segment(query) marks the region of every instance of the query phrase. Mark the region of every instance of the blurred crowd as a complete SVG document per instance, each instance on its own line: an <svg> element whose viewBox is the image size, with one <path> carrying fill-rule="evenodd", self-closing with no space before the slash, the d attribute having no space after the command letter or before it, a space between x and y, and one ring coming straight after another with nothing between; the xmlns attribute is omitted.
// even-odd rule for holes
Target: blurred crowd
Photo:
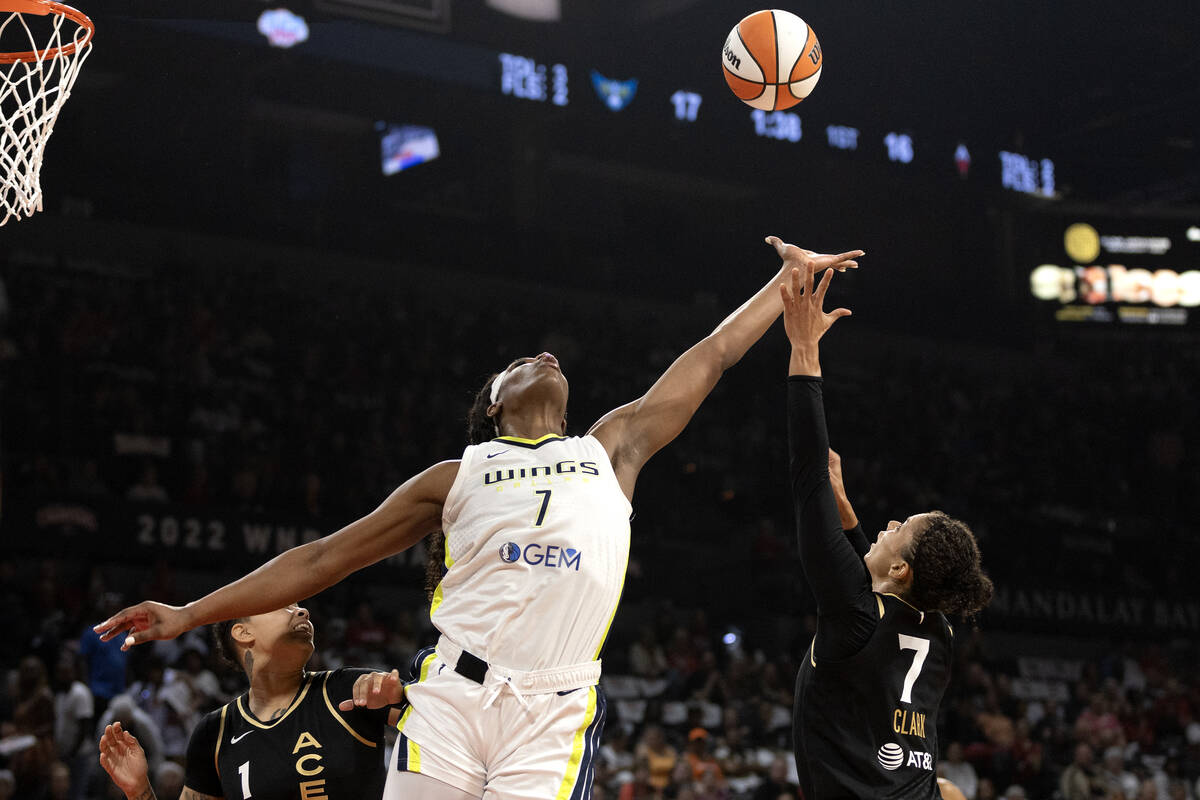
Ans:
<svg viewBox="0 0 1200 800"><path fill-rule="evenodd" d="M742 300L699 294L675 306L449 276L386 275L337 267L299 272L279 263L128 265L10 253L2 271L4 557L0 562L0 597L13 622L1 663L9 676L0 710L0 797L101 797L112 792L95 763L97 729L119 718L146 743L165 799L181 780L180 761L197 715L239 691L237 677L219 673L203 635L123 654L85 631L124 599L188 600L173 573L184 565L113 553L108 564L48 555L17 508L67 500L116 507L158 507L299 515L326 531L367 512L410 474L461 451L470 400L489 375L519 355L554 351L572 384L570 431L579 434L602 413L641 394L672 361ZM925 508L939 507L972 523L998 588L1041 584L1187 598L1200 509L1199 349L1141 337L1067 343L1029 353L893 337L853 320L839 323L823 348L832 445L844 456L847 488L867 529ZM773 330L718 387L680 439L652 461L639 483L626 602L604 657L612 707L595 791L623 798L797 798L789 746L792 680L815 623L795 555L783 440L784 337ZM1131 644L1062 668L1053 691L1029 691L1022 664L967 636L941 722L941 768L972 798L1189 798L1200 795L1200 702L1195 649ZM432 636L420 608L381 607L359 591L314 603L320 648L312 666L401 665Z"/></svg>
<svg viewBox="0 0 1200 800"><path fill-rule="evenodd" d="M1197 800L1200 796L1200 646L1195 642L1114 647L1091 659L1045 660L1060 667L1059 679L1042 682L1052 691L1031 692L1025 669L989 645L987 633L965 631L939 721L939 773L954 781L971 800L995 798L1042 800ZM142 741L160 800L175 800L181 790L188 737L200 716L245 690L244 677L218 662L204 630L122 652L119 639L102 644L89 626L118 608L122 590L141 593L147 586L113 586L103 566L0 562L0 599L13 614L32 623L3 655L4 682L0 702L0 797L66 800L121 797L98 766L97 738L105 725L118 720ZM790 746L793 682L802 650L780 648L778 641L755 641L709 622L709 610L659 599L638 604L636 624L617 627L605 651L608 718L596 767L596 797L629 800L801 800ZM420 608L385 613L366 602L344 605L319 599L309 604L317 631L317 647L309 669L361 666L405 669L415 651L436 637Z"/></svg>

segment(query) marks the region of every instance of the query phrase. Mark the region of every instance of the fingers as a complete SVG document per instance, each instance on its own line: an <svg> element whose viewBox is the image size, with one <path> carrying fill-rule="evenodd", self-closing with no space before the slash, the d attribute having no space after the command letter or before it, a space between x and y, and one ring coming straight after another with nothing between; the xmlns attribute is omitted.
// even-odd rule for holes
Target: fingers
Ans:
<svg viewBox="0 0 1200 800"><path fill-rule="evenodd" d="M832 279L833 274L833 270L827 270L823 275L820 283L816 291L814 300L819 308L823 306L824 298ZM812 280L810 276L809 283L810 291Z"/></svg>
<svg viewBox="0 0 1200 800"><path fill-rule="evenodd" d="M813 269L804 269L804 294L811 296L813 291L814 273Z"/></svg>
<svg viewBox="0 0 1200 800"><path fill-rule="evenodd" d="M143 630L133 632L126 636L121 648L122 651L127 651L130 647L159 638L159 626L156 624L148 627Z"/></svg>
<svg viewBox="0 0 1200 800"><path fill-rule="evenodd" d="M777 236L770 235L765 238L765 242L769 244L774 248L778 255L782 258L785 253L787 245Z"/></svg>
<svg viewBox="0 0 1200 800"><path fill-rule="evenodd" d="M398 703L404 696L404 689L398 670L394 669L390 673L374 672L359 676L353 686L352 699L340 701L338 708L343 711L348 711L363 707L375 709Z"/></svg>
<svg viewBox="0 0 1200 800"><path fill-rule="evenodd" d="M838 308L829 313L828 315L831 319L831 324L840 318L850 316L852 315L852 311L846 308Z"/></svg>
<svg viewBox="0 0 1200 800"><path fill-rule="evenodd" d="M122 631L132 627L132 608L127 608L94 627L93 631L99 634L102 641L106 642L112 639Z"/></svg>

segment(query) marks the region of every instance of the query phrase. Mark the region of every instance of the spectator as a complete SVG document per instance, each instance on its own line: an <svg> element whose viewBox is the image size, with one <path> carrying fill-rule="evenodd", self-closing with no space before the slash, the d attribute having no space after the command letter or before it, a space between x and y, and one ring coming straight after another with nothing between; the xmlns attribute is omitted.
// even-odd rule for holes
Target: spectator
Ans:
<svg viewBox="0 0 1200 800"><path fill-rule="evenodd" d="M642 625L639 630L639 636L630 648L629 653L630 668L635 675L646 678L655 679L664 676L668 668L666 656L651 625Z"/></svg>
<svg viewBox="0 0 1200 800"><path fill-rule="evenodd" d="M68 800L72 781L71 771L67 765L61 762L55 762L50 765L49 772L49 779L45 796L46 800Z"/></svg>
<svg viewBox="0 0 1200 800"><path fill-rule="evenodd" d="M788 781L788 767L787 756L777 756L771 763L767 778L755 790L751 800L776 800L786 794L794 796L798 793L798 786Z"/></svg>
<svg viewBox="0 0 1200 800"><path fill-rule="evenodd" d="M978 786L978 777L974 767L964 760L964 749L960 742L955 741L950 743L947 749L945 760L938 762L938 771L939 775L954 783L963 793L967 800L975 800Z"/></svg>
<svg viewBox="0 0 1200 800"><path fill-rule="evenodd" d="M696 727L689 731L686 758L691 770L693 781L702 782L709 775L714 776L717 783L724 785L724 775L719 764L713 755L709 752L708 743L709 734L704 728Z"/></svg>
<svg viewBox="0 0 1200 800"><path fill-rule="evenodd" d="M179 800L185 784L185 771L183 767L173 761L164 761L155 773L154 782L154 789L157 800Z"/></svg>
<svg viewBox="0 0 1200 800"><path fill-rule="evenodd" d="M138 707L129 695L123 694L113 699L107 710L98 723L95 734L95 741L99 742L106 726L119 721L124 729L136 737L145 753L150 774L157 774L157 770L164 760L164 751L161 732L152 718Z"/></svg>
<svg viewBox="0 0 1200 800"><path fill-rule="evenodd" d="M348 649L347 657L352 660L382 662L388 636L387 629L375 619L373 608L369 602L363 601L357 604L354 614L347 627L345 642Z"/></svg>
<svg viewBox="0 0 1200 800"><path fill-rule="evenodd" d="M226 697L215 674L207 668L204 658L210 653L207 644L194 632L183 638L183 652L180 662L181 669L176 672L176 679L185 682L190 691L194 711L204 713L222 704Z"/></svg>
<svg viewBox="0 0 1200 800"><path fill-rule="evenodd" d="M51 764L55 762L56 747L55 738L55 702L48 683L44 664L36 656L26 656L20 663L17 681L13 718L14 734L34 737L32 745L14 754L9 762L18 786L24 794L30 787L42 784L49 778Z"/></svg>
<svg viewBox="0 0 1200 800"><path fill-rule="evenodd" d="M1075 748L1073 761L1063 772L1060 778L1060 790L1064 800L1087 800L1094 797L1103 797L1106 792L1102 779L1097 775L1093 762L1094 756L1090 745L1081 742Z"/></svg>
<svg viewBox="0 0 1200 800"><path fill-rule="evenodd" d="M1110 792L1119 790L1128 798L1133 798L1137 792L1138 786L1138 781L1135 775L1125 769L1124 756L1122 749L1114 745L1104 751L1103 765L1100 771L1100 777L1105 783Z"/></svg>
<svg viewBox="0 0 1200 800"><path fill-rule="evenodd" d="M54 692L55 710L55 737L58 755L70 770L71 785L68 794L71 800L80 800L86 787L87 778L90 773L90 765L95 756L90 736L95 724L95 708L91 691L79 678L82 666L74 650L64 647L61 651L55 670Z"/></svg>
<svg viewBox="0 0 1200 800"><path fill-rule="evenodd" d="M635 762L632 780L623 783L618 794L618 800L648 800L660 795L661 787L654 787L651 783L651 771L647 761L640 759Z"/></svg>
<svg viewBox="0 0 1200 800"><path fill-rule="evenodd" d="M671 776L678 760L678 752L666 742L661 726L651 725L645 729L641 740L635 750L635 758L646 763L649 770L648 784L657 791L665 789L671 781Z"/></svg>
<svg viewBox="0 0 1200 800"><path fill-rule="evenodd" d="M102 642L89 625L82 633L80 639L80 652L88 667L88 684L94 698L96 715L102 715L113 698L125 691L126 679L127 652L122 651L122 638L118 636L107 642ZM105 592L101 599L94 619L100 620L112 615L122 607L120 596Z"/></svg>

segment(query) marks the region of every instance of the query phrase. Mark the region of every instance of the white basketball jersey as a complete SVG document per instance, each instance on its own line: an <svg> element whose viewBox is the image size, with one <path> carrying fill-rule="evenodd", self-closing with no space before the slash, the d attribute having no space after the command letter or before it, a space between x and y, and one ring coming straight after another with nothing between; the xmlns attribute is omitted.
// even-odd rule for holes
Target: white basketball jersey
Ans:
<svg viewBox="0 0 1200 800"><path fill-rule="evenodd" d="M448 639L489 663L518 670L542 670L597 660L621 595L629 554L631 506L619 486L606 451L596 438L548 436L535 440L501 437L485 444L467 447L443 508L447 573L436 590L431 607L432 622Z"/></svg>

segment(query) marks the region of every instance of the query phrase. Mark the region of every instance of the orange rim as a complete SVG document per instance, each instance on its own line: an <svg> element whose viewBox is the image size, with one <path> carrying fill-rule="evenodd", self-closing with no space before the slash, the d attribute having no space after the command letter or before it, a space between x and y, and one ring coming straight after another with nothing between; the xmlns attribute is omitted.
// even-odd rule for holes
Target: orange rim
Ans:
<svg viewBox="0 0 1200 800"><path fill-rule="evenodd" d="M0 64L11 64L19 61L27 62L73 54L76 50L89 45L95 30L94 23L83 13L67 5L49 0L0 0L0 13L25 13L43 16L53 13L70 20L84 30L83 38L59 47L19 52L0 53Z"/></svg>

